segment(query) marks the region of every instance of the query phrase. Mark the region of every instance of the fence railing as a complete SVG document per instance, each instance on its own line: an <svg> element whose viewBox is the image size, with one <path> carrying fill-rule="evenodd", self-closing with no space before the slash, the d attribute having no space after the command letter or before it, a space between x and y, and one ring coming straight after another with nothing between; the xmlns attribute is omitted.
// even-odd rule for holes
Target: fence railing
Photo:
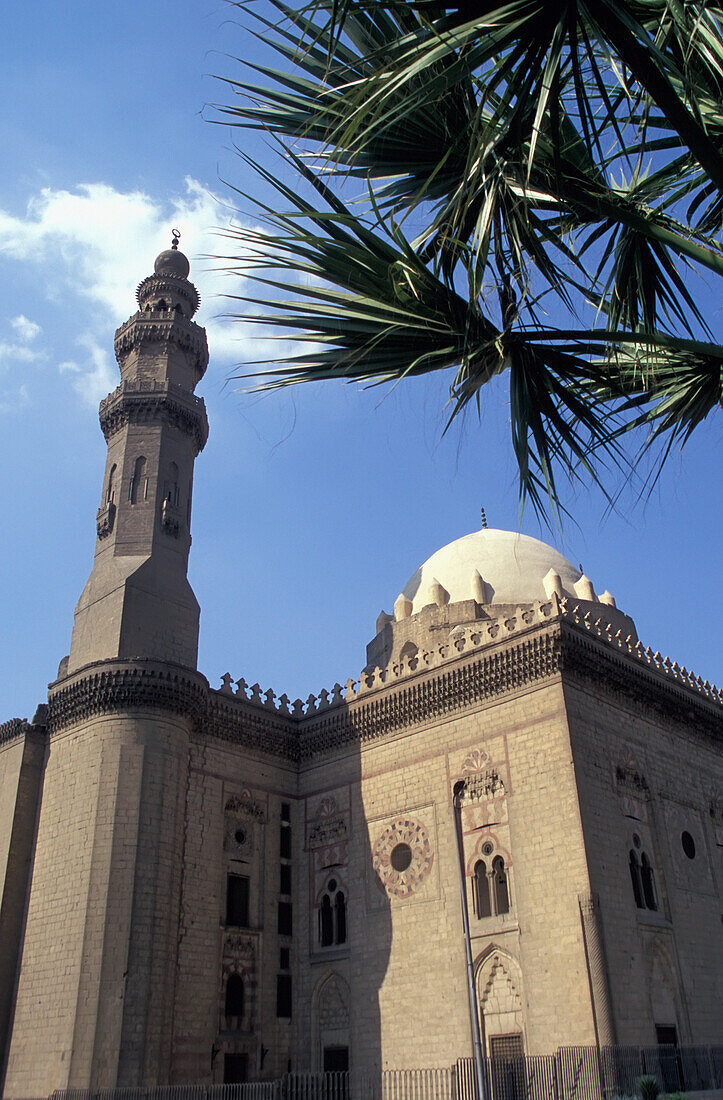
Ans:
<svg viewBox="0 0 723 1100"><path fill-rule="evenodd" d="M662 1093L723 1090L723 1046L587 1047L561 1047L553 1054L485 1058L483 1069L487 1100L605 1100L635 1096L637 1079L646 1074L655 1077ZM290 1073L272 1081L217 1085L186 1085L106 1090L71 1090L54 1092L52 1100L479 1100L474 1061L465 1057L449 1067L382 1071L376 1074L351 1072L317 1073Z"/></svg>

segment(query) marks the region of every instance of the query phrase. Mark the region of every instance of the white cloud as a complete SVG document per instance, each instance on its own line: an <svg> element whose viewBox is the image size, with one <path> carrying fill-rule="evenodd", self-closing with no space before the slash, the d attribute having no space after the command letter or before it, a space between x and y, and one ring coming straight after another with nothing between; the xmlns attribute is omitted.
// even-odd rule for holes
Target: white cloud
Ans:
<svg viewBox="0 0 723 1100"><path fill-rule="evenodd" d="M29 200L24 215L15 216L0 209L0 255L38 271L48 299L68 304L67 314L81 323L79 339L85 355L66 359L60 366L82 398L94 402L118 382L111 356L113 329L135 310L135 287L151 270L156 254L170 245L170 229L176 225L182 232L181 247L192 262L191 277L201 293L202 305L197 320L207 328L212 363L226 367L263 357L260 327L232 322L219 315L230 309L242 312L245 304L225 302L223 296L231 287L230 280L211 257L225 248L216 231L234 225L237 232L244 230L220 197L194 179L186 178L184 194L159 199L141 191L122 192L105 183L82 184L73 190L46 188ZM21 314L11 321L17 340L12 346L0 344L0 359L14 357L27 362L44 354L28 347L40 334L40 326ZM234 277L232 292L244 294L243 280ZM45 334L55 348L59 346L54 334ZM72 299L75 294L86 302L85 306Z"/></svg>
<svg viewBox="0 0 723 1100"><path fill-rule="evenodd" d="M22 314L11 319L10 324L15 330L19 339L24 343L29 343L36 339L42 331L40 325L30 320Z"/></svg>
<svg viewBox="0 0 723 1100"><path fill-rule="evenodd" d="M41 332L40 326L21 314L10 319L10 328L14 330L15 338L10 340L0 340L0 367L11 367L15 365L27 365L44 360L46 355L43 349L36 346L30 346Z"/></svg>
<svg viewBox="0 0 723 1100"><path fill-rule="evenodd" d="M77 342L86 351L82 364L72 360L59 363L59 372L70 374L72 387L84 401L94 409L100 400L116 387L118 383L117 368L107 349L99 344L87 334L80 337Z"/></svg>

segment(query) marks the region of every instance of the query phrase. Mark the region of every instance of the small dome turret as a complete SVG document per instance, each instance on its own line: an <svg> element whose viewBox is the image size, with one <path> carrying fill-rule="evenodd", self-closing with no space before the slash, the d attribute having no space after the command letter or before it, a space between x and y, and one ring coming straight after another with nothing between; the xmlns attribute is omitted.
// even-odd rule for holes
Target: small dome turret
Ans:
<svg viewBox="0 0 723 1100"><path fill-rule="evenodd" d="M173 311L180 312L186 319L190 319L200 306L200 297L195 287L188 279L190 264L187 258L178 248L180 232L174 228L172 246L158 255L154 264L154 274L143 280L137 288L136 297L142 311L162 312Z"/></svg>
<svg viewBox="0 0 723 1100"><path fill-rule="evenodd" d="M171 249L165 250L158 255L154 264L154 274L159 275L169 275L187 279L190 272L190 264L187 258L178 248L178 243L181 233L177 230L172 230L173 240Z"/></svg>

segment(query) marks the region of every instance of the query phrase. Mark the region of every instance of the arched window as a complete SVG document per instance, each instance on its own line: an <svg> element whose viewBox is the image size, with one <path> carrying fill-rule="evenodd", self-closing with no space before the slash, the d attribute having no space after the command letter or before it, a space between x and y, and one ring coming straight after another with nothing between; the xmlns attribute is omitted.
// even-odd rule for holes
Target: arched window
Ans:
<svg viewBox="0 0 723 1100"><path fill-rule="evenodd" d="M142 455L136 459L133 475L130 482L129 489L129 503L134 504L140 501L147 499L147 479L145 475L146 459Z"/></svg>
<svg viewBox="0 0 723 1100"><path fill-rule="evenodd" d="M113 463L109 474L106 495L106 504L113 502L115 498L115 486L114 484L117 465Z"/></svg>
<svg viewBox="0 0 723 1100"><path fill-rule="evenodd" d="M654 871L645 852L643 852L641 858L641 875L642 885L645 907L651 910L657 910L658 906L657 901L654 878Z"/></svg>
<svg viewBox="0 0 723 1100"><path fill-rule="evenodd" d="M342 944L346 942L346 903L344 893L340 891L336 894L335 905L335 922L336 944Z"/></svg>
<svg viewBox="0 0 723 1100"><path fill-rule="evenodd" d="M330 897L326 892L322 898L319 916L319 937L320 945L323 947L332 945L334 941L334 916Z"/></svg>
<svg viewBox="0 0 723 1100"><path fill-rule="evenodd" d="M346 900L344 892L338 888L337 880L333 878L328 881L326 890L322 896L319 912L319 943L321 947L326 947L345 943L347 938L346 919Z"/></svg>
<svg viewBox="0 0 723 1100"><path fill-rule="evenodd" d="M402 647L400 653L400 663L405 662L407 666L413 669L417 667L411 663L418 657L418 648L416 644L409 639Z"/></svg>
<svg viewBox="0 0 723 1100"><path fill-rule="evenodd" d="M495 900L495 910L497 914L504 914L509 912L509 895L507 877L504 861L501 856L496 856L492 863L493 873L493 884Z"/></svg>
<svg viewBox="0 0 723 1100"><path fill-rule="evenodd" d="M225 998L225 1017L243 1017L245 1008L245 993L243 980L241 976L235 972L229 975L226 985Z"/></svg>
<svg viewBox="0 0 723 1100"><path fill-rule="evenodd" d="M629 867L636 906L641 909L645 907L642 885L640 866L638 860L637 853L631 848L629 856Z"/></svg>
<svg viewBox="0 0 723 1100"><path fill-rule="evenodd" d="M491 916L491 901L486 863L480 859L476 864L474 870L474 902L476 915L478 919L482 919Z"/></svg>

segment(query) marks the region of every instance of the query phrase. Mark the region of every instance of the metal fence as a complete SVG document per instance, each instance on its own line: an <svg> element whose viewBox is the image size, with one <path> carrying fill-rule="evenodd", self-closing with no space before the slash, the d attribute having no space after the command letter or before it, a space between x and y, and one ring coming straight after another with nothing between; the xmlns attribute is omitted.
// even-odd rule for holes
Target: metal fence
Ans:
<svg viewBox="0 0 723 1100"><path fill-rule="evenodd" d="M723 1090L723 1046L711 1047L704 1046L686 1047L663 1046L641 1047L561 1047L555 1054L484 1058L484 1075L487 1100L606 1100L635 1096L637 1079L645 1074L655 1077L662 1093ZM52 1100L479 1100L473 1059L465 1057L449 1068L388 1070L375 1074L346 1073L289 1073L273 1081L218 1085L192 1085L106 1090L70 1090L54 1093Z"/></svg>

